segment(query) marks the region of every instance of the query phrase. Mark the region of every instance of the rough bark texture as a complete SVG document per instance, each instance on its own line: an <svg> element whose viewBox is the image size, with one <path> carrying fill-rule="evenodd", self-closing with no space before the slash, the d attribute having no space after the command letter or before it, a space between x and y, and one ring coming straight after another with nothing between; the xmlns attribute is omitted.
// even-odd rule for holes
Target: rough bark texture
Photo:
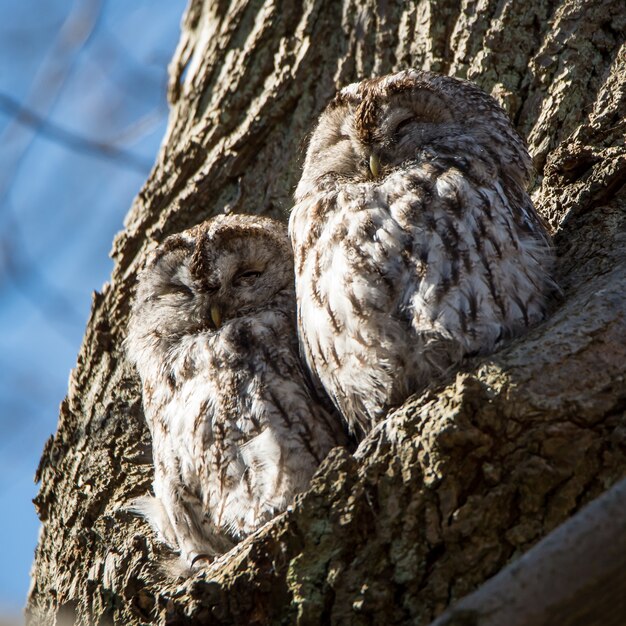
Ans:
<svg viewBox="0 0 626 626"><path fill-rule="evenodd" d="M437 619L431 626L613 626L623 626L626 611L626 484L623 480L545 538L530 550L473 593L463 599Z"/></svg>
<svg viewBox="0 0 626 626"><path fill-rule="evenodd" d="M110 284L94 297L92 313L54 438L47 443L38 473L42 486L35 503L43 524L28 604L31 623L208 624L427 624L453 602L472 591L626 474L626 188L626 49L624 0L535 0L531 2L492 0L312 0L305 2L258 0L191 1L171 71L169 129L159 158L113 246L115 267ZM124 511L129 501L149 488L151 477L150 441L143 419L137 377L125 361L122 346L134 280L151 242L222 211L253 212L285 218L300 171L304 139L317 115L339 85L412 65L472 79L500 100L528 140L537 170L533 198L554 229L563 294L545 323L492 357L471 362L445 386L409 400L369 437L354 456L341 449L330 454L307 493L288 511L201 575L186 581L167 581L156 564L162 553L145 524Z"/></svg>

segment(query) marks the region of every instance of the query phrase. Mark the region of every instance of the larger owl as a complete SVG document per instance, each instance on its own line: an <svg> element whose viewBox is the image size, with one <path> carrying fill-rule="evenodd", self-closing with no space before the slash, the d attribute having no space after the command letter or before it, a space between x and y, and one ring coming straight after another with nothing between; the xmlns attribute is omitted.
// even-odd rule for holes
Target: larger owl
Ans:
<svg viewBox="0 0 626 626"><path fill-rule="evenodd" d="M331 447L345 443L341 422L327 408L306 375L299 358L296 331L293 261L285 224L254 216L220 216L182 233L169 237L154 251L139 278L126 341L127 354L138 369L142 381L144 411L152 436L154 467L154 496L143 497L136 508L148 518L162 540L178 551L186 567L227 551L234 543L286 508L295 494L306 489L312 475Z"/></svg>
<svg viewBox="0 0 626 626"><path fill-rule="evenodd" d="M525 145L496 101L469 82L416 70L409 70L348 86L339 92L323 113L311 137L289 224L295 259L299 333L306 361L357 434L365 433L394 406L402 403L410 394L439 379L466 356L493 352L505 339L518 335L544 317L552 262L551 241L526 192L531 164Z"/></svg>

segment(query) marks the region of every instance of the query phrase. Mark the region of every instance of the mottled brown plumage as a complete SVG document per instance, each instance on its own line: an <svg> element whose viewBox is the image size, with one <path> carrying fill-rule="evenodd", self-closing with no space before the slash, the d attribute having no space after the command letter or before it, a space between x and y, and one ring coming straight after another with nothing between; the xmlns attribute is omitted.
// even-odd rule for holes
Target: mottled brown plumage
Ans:
<svg viewBox="0 0 626 626"><path fill-rule="evenodd" d="M551 287L552 250L549 237L526 192L531 164L525 144L495 101L471 83L414 69L348 86L340 91L322 114L310 142L290 221L290 233L294 249L300 342L308 364L355 432L362 434L410 394L441 378L467 355L491 353L506 341L544 318L546 293Z"/></svg>
<svg viewBox="0 0 626 626"><path fill-rule="evenodd" d="M145 496L135 507L146 516L162 540L179 552L185 567L221 553L287 507L295 494L305 489L317 467L332 447L347 442L340 421L311 383L299 359L296 333L292 254L284 224L254 216L220 216L187 231L167 238L153 253L139 278L126 344L129 359L137 366L143 385L143 406L152 437L155 471L154 496Z"/></svg>

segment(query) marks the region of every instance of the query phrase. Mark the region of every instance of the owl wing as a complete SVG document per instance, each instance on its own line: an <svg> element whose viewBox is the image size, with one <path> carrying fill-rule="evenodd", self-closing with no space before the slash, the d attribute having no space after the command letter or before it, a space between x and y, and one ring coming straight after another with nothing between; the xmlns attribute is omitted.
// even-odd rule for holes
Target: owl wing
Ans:
<svg viewBox="0 0 626 626"><path fill-rule="evenodd" d="M393 203L390 211L404 229L412 232L413 248L410 256L413 269L402 296L401 307L409 313L412 326L418 337L423 337L425 357L438 369L459 361L463 355L492 351L500 340L510 336L517 329L528 326L544 316L544 287L548 277L550 249L546 244L546 234L528 196L515 182L506 194L497 178L484 179L469 166L461 169L457 159L440 158L424 166L419 165L410 170L410 176L421 181L420 186L413 188L415 206L423 205L422 194L429 194L428 211L414 212L415 219L407 221Z"/></svg>
<svg viewBox="0 0 626 626"><path fill-rule="evenodd" d="M409 267L406 262L405 252L410 243L410 233L401 229L384 204L377 206L363 198L363 186L354 185L336 200L324 224L312 228L307 225L311 213L315 214L315 200L305 200L295 207L292 214L291 229L297 259L302 256L298 284L298 322L300 349L315 379L321 381L336 407L347 420L350 427L357 436L368 430L373 420L386 410L385 401L404 356L396 348L406 334L409 323L397 315L397 298L408 278ZM313 241L310 231L317 235Z"/></svg>

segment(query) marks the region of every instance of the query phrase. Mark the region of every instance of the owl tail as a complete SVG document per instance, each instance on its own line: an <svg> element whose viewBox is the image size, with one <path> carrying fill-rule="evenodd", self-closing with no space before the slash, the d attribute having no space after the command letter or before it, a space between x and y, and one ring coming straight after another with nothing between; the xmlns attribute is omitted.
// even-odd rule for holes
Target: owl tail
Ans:
<svg viewBox="0 0 626 626"><path fill-rule="evenodd" d="M133 500L127 510L131 513L144 517L157 535L158 539L174 550L178 550L178 544L176 536L168 515L160 499L147 494Z"/></svg>
<svg viewBox="0 0 626 626"><path fill-rule="evenodd" d="M147 494L133 500L130 505L126 509L129 513L141 516L147 521L157 536L158 540L166 545L174 551L178 551L178 544L174 529L170 522L169 517L163 504L159 498ZM159 567L166 576L173 579L191 576L192 570L178 557L164 558L159 563Z"/></svg>

